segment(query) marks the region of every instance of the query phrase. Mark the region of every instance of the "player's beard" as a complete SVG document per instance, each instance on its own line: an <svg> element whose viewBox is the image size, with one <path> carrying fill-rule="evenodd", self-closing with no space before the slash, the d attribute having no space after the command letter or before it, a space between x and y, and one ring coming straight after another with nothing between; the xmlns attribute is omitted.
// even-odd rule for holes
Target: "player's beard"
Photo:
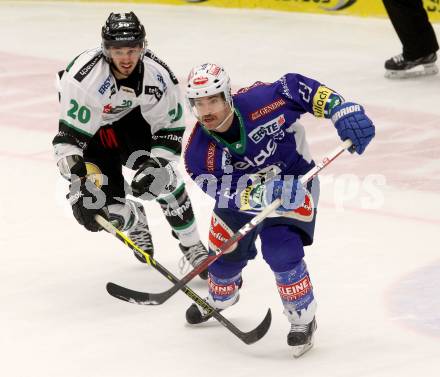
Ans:
<svg viewBox="0 0 440 377"><path fill-rule="evenodd" d="M121 67L121 70L113 61L111 64L112 71L115 72L121 76L124 76L121 78L128 78L134 71L138 63L134 64L133 64L128 68Z"/></svg>

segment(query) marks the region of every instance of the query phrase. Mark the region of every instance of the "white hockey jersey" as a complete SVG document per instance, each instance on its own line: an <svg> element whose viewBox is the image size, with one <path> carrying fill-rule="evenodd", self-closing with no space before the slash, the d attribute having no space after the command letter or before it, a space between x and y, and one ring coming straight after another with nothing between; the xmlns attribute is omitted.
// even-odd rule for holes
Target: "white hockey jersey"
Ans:
<svg viewBox="0 0 440 377"><path fill-rule="evenodd" d="M109 63L105 59L100 48L83 52L66 68L59 81L60 100L61 108L59 120L59 131L53 141L56 161L72 155L78 155L83 156L83 151L87 146L88 141L94 136L101 127L116 122L139 105L142 115L150 126L153 140L151 154L174 162L179 158L184 127L183 102L177 79L165 63L155 56L153 52L147 50L142 61L143 67L139 67L143 72L143 77L140 81L137 90L123 86L118 87L115 78L111 72Z"/></svg>

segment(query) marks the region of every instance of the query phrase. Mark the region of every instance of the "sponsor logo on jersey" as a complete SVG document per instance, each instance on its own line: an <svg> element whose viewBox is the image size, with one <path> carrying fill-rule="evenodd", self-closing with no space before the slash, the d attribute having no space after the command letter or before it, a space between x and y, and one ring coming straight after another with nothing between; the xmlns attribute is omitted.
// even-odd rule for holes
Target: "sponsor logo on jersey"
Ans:
<svg viewBox="0 0 440 377"><path fill-rule="evenodd" d="M185 212L189 210L191 207L191 203L189 197L187 197L186 201L181 205L177 208L171 209L173 207L169 206L165 207L167 208L162 208L164 213L166 217L177 217L182 218Z"/></svg>
<svg viewBox="0 0 440 377"><path fill-rule="evenodd" d="M123 86L122 87L121 85L120 90L127 94L129 94L133 96L136 96L136 94L135 90L129 87Z"/></svg>
<svg viewBox="0 0 440 377"><path fill-rule="evenodd" d="M286 104L285 100L281 99L279 99L265 106L250 114L250 118L253 122L254 121L275 111L281 107Z"/></svg>
<svg viewBox="0 0 440 377"><path fill-rule="evenodd" d="M298 220L305 222L310 222L313 220L314 214L314 205L313 198L309 192L307 192L304 201L301 206L296 209L295 210L283 213L283 216L286 217Z"/></svg>
<svg viewBox="0 0 440 377"><path fill-rule="evenodd" d="M210 228L209 233L209 249L216 251L220 247L221 247L224 242L231 238L234 233L228 225L220 218L214 213L213 214L211 220ZM227 250L227 253L232 252L238 244L234 243L231 248Z"/></svg>
<svg viewBox="0 0 440 377"><path fill-rule="evenodd" d="M164 79L162 75L158 73L156 76L157 80L162 84L163 88L163 92L166 92L167 88L167 86Z"/></svg>
<svg viewBox="0 0 440 377"><path fill-rule="evenodd" d="M182 143L182 136L180 136L173 134L158 134L160 135L154 134L156 135L152 135L152 140L159 141L159 140L166 141L175 141L179 143Z"/></svg>
<svg viewBox="0 0 440 377"><path fill-rule="evenodd" d="M126 110L127 109L131 107L133 103L132 102L131 100L123 100L123 103L120 105L113 107L112 104L108 104L103 107L103 113L108 114L116 114Z"/></svg>
<svg viewBox="0 0 440 377"><path fill-rule="evenodd" d="M277 287L282 300L293 301L297 300L311 292L312 288L311 281L308 275L298 281L287 285L277 283Z"/></svg>
<svg viewBox="0 0 440 377"><path fill-rule="evenodd" d="M112 105L111 104L108 104L104 105L103 109L103 113L107 113L105 114L111 113L112 107Z"/></svg>
<svg viewBox="0 0 440 377"><path fill-rule="evenodd" d="M262 210L265 193L264 186L260 182L255 185L250 185L245 188L240 194L240 211L257 210Z"/></svg>
<svg viewBox="0 0 440 377"><path fill-rule="evenodd" d="M237 91L237 94L240 94L245 93L254 88L260 86L267 85L269 84L259 81L256 82L250 86L242 88Z"/></svg>
<svg viewBox="0 0 440 377"><path fill-rule="evenodd" d="M252 160L246 156L242 159L245 161L239 161L234 163L234 167L239 170L243 170L247 169L251 167L256 167L260 166L264 164L268 158L274 154L277 148L277 143L272 139L270 139L267 144L266 147L261 149L260 153L255 156Z"/></svg>
<svg viewBox="0 0 440 377"><path fill-rule="evenodd" d="M84 136L77 131L76 132L73 128L69 128L68 131L66 131L60 130L57 134L55 138L55 144L64 143L71 143L72 137L74 138L75 144L76 145L83 150L87 149L88 144L86 141L80 140L78 136ZM60 127L63 127L63 123L64 122L60 121ZM57 155L58 151L55 151L56 156Z"/></svg>
<svg viewBox="0 0 440 377"><path fill-rule="evenodd" d="M110 98L114 95L115 95L117 91L116 88L115 84L113 84L110 89Z"/></svg>
<svg viewBox="0 0 440 377"><path fill-rule="evenodd" d="M266 123L259 126L253 130L248 134L249 138L256 144L260 143L266 135L272 135L275 140L281 140L284 136L284 131L280 128L286 123L285 119L284 114L280 114L277 118L273 119Z"/></svg>
<svg viewBox="0 0 440 377"><path fill-rule="evenodd" d="M78 71L74 77L78 82L81 82L90 72L103 56L102 54L99 54L88 62Z"/></svg>
<svg viewBox="0 0 440 377"><path fill-rule="evenodd" d="M183 112L183 108L181 104L179 102L177 105L177 108L171 109L168 113L171 119L171 123L177 122L178 121L182 118Z"/></svg>
<svg viewBox="0 0 440 377"><path fill-rule="evenodd" d="M320 86L317 90L313 98L313 112L316 117L325 117L326 104L327 104L330 97L334 92L328 88L324 86Z"/></svg>
<svg viewBox="0 0 440 377"><path fill-rule="evenodd" d="M103 95L110 86L111 84L111 76L109 75L98 90L101 95Z"/></svg>
<svg viewBox="0 0 440 377"><path fill-rule="evenodd" d="M206 167L209 172L213 172L215 169L216 146L215 144L216 143L210 142L208 146L207 152L206 155Z"/></svg>
<svg viewBox="0 0 440 377"><path fill-rule="evenodd" d="M232 163L232 156L226 148L223 150L222 157L222 163L221 167L223 171L227 174L231 174L233 170Z"/></svg>
<svg viewBox="0 0 440 377"><path fill-rule="evenodd" d="M154 95L155 97L158 101L162 98L163 92L156 86L145 86L144 91L145 94L150 95Z"/></svg>
<svg viewBox="0 0 440 377"><path fill-rule="evenodd" d="M292 100L293 100L293 97L287 84L286 76L284 76L279 80L282 86L283 90L283 94L288 98Z"/></svg>
<svg viewBox="0 0 440 377"><path fill-rule="evenodd" d="M154 61L163 67L168 73L173 84L177 85L178 83L178 81L175 75L174 74L165 62L164 62L159 58L150 50L146 50L145 54L145 58L146 57Z"/></svg>

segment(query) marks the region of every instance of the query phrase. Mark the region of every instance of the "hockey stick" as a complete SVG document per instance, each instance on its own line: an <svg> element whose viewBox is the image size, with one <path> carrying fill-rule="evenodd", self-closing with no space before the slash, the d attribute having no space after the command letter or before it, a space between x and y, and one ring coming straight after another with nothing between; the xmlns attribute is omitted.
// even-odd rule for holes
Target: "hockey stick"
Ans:
<svg viewBox="0 0 440 377"><path fill-rule="evenodd" d="M250 345L262 338L267 332L271 323L271 309L268 310L264 319L256 328L248 332L243 332L227 319L223 315L187 286L184 284L179 287L185 294L206 311L207 314L213 317L245 343ZM121 241L126 244L129 248L142 254L146 259L147 263L158 271L176 285L179 283L179 279L138 246L123 233L116 228L109 222L98 214L95 219L106 231L112 234ZM117 290L118 285L111 283L107 283L107 290L111 295L122 300L139 304L144 304L141 297L136 297L136 291L128 290L124 288L124 291L128 291L129 295L118 295Z"/></svg>
<svg viewBox="0 0 440 377"><path fill-rule="evenodd" d="M272 212L278 208L281 203L281 199L277 199L235 233L218 248L216 255L208 256L205 260L186 275L172 287L166 291L159 293L153 293L134 291L115 284L107 287L108 292L112 295L128 301L142 302L145 305L158 305L163 303L189 282L193 278L206 269L210 265L219 258L234 244L239 241L251 231L267 217ZM311 180L322 170L347 149L352 146L351 140L347 140L342 143L334 150L324 157L321 162L316 164L310 171L300 178L300 183L304 185Z"/></svg>

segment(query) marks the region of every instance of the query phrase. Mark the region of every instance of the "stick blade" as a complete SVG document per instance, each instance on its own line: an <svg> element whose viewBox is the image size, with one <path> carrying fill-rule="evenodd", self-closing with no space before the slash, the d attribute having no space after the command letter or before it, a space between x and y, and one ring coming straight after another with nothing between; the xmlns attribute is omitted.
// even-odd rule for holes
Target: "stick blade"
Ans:
<svg viewBox="0 0 440 377"><path fill-rule="evenodd" d="M269 329L271 325L272 316L271 313L271 309L268 309L268 310L265 317L261 323L253 330L249 332L245 333L243 333L241 337L240 337L243 342L249 345L258 341L263 337L265 336Z"/></svg>
<svg viewBox="0 0 440 377"><path fill-rule="evenodd" d="M158 294L143 292L132 290L111 282L106 284L106 290L110 295L123 301L124 301L140 305L158 305L162 304L161 299L163 295L162 294Z"/></svg>

